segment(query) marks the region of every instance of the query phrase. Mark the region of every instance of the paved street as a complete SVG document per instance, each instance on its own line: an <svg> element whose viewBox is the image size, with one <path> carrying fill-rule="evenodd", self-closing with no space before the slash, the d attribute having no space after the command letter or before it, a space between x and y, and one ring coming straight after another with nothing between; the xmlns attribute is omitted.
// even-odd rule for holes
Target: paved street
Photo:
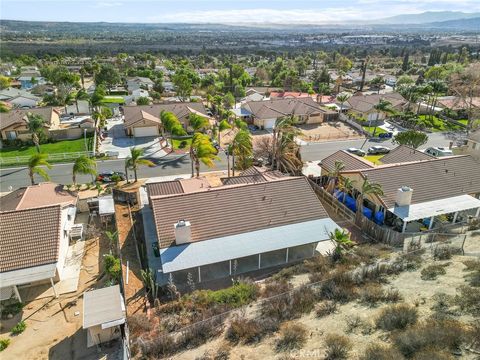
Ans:
<svg viewBox="0 0 480 360"><path fill-rule="evenodd" d="M158 165L153 168L143 167L139 169L138 173L140 178L190 173L191 169L190 161L188 156L167 156L154 161ZM305 161L314 161L322 159L336 151L350 147L361 147L365 140L352 140L350 141L339 141L324 143L311 143L302 146L302 159ZM13 190L19 187L29 185L29 179L27 170L24 166L17 168L12 168L0 169L0 192L9 191L10 185ZM52 181L65 184L73 182L71 174L72 164L56 164L49 172ZM115 171L124 171L124 159L118 160L98 161L98 172L117 170ZM433 133L429 135L429 141L423 148L430 146L449 146L449 141L442 133ZM221 152L219 155L221 160L217 162L214 170L226 170L226 156ZM371 140L365 144L364 149L377 144L381 144L393 148L394 146L390 140L379 143ZM79 183L86 183L91 181L91 176L77 176ZM202 164L201 169L204 171L208 169Z"/></svg>

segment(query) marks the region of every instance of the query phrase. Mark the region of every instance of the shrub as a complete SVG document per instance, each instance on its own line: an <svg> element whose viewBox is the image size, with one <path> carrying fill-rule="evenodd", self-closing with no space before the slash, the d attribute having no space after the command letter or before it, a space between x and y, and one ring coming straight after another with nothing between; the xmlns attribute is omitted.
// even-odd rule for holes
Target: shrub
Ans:
<svg viewBox="0 0 480 360"><path fill-rule="evenodd" d="M429 321L410 328L394 337L394 342L396 346L404 356L410 358L421 351L426 349L443 350L456 350L461 344L465 335L465 331L458 321L448 320L437 321L431 320Z"/></svg>
<svg viewBox="0 0 480 360"><path fill-rule="evenodd" d="M304 344L306 340L306 336L307 332L306 329L303 325L295 323L286 323L281 327L280 332L280 337L276 344L276 351L283 351L297 349L301 348Z"/></svg>
<svg viewBox="0 0 480 360"><path fill-rule="evenodd" d="M226 332L225 338L234 344L241 342L247 344L255 342L261 340L262 330L260 324L256 320L248 319L243 316L237 316L232 319L229 327Z"/></svg>
<svg viewBox="0 0 480 360"><path fill-rule="evenodd" d="M284 268L272 276L271 279L275 281L281 281L285 282L293 277L293 275L298 274L300 273L302 269L302 265L293 265L295 266L291 266Z"/></svg>
<svg viewBox="0 0 480 360"><path fill-rule="evenodd" d="M476 287L480 287L480 261L476 260L468 260L463 262L466 266L465 272L466 271L471 272L464 277L469 281L470 285Z"/></svg>
<svg viewBox="0 0 480 360"><path fill-rule="evenodd" d="M146 315L142 314L134 314L136 315L129 316L128 319L128 324L129 330L132 335L137 336L143 332L147 332L151 330L152 326L151 322Z"/></svg>
<svg viewBox="0 0 480 360"><path fill-rule="evenodd" d="M270 281L265 284L265 285L261 293L262 297L268 298L272 296L280 294L285 293L291 290L292 286L291 284L285 281Z"/></svg>
<svg viewBox="0 0 480 360"><path fill-rule="evenodd" d="M453 249L448 246L437 246L434 250L433 258L436 260L447 260L451 259L453 251Z"/></svg>
<svg viewBox="0 0 480 360"><path fill-rule="evenodd" d="M316 306L316 316L318 317L322 317L326 316L335 312L337 308L337 306L336 302L332 301L324 301Z"/></svg>
<svg viewBox="0 0 480 360"><path fill-rule="evenodd" d="M1 318L5 318L9 315L15 315L21 312L23 308L23 303L16 301L7 300L4 304L3 302L0 307L1 309Z"/></svg>
<svg viewBox="0 0 480 360"><path fill-rule="evenodd" d="M376 326L381 329L388 331L399 329L404 329L408 326L416 323L418 316L417 309L408 305L404 304L398 305L391 305L383 309L380 314L376 321Z"/></svg>
<svg viewBox="0 0 480 360"><path fill-rule="evenodd" d="M217 350L213 358L215 360L228 360L230 356L231 347L226 344L222 344Z"/></svg>
<svg viewBox="0 0 480 360"><path fill-rule="evenodd" d="M307 271L312 274L326 274L330 270L332 265L331 260L330 258L322 255L319 255L304 261L304 266Z"/></svg>
<svg viewBox="0 0 480 360"><path fill-rule="evenodd" d="M344 336L335 334L330 334L326 336L325 345L326 348L325 357L326 360L341 360L348 359L348 355L352 348L352 344L348 338Z"/></svg>
<svg viewBox="0 0 480 360"><path fill-rule="evenodd" d="M368 304L369 306L373 306L377 304L379 302L383 301L385 297L385 293L381 285L377 284L369 284L367 285L361 289L360 294L360 300L364 303Z"/></svg>
<svg viewBox="0 0 480 360"><path fill-rule="evenodd" d="M25 321L21 321L15 325L11 330L11 334L13 335L17 335L20 334L26 329L27 325L26 325Z"/></svg>
<svg viewBox="0 0 480 360"><path fill-rule="evenodd" d="M157 335L151 338L151 340L145 342L141 342L142 354L148 358L161 358L172 355L177 349L177 346L172 336L170 335L165 335Z"/></svg>
<svg viewBox="0 0 480 360"><path fill-rule="evenodd" d="M357 329L365 325L365 322L358 316L353 316L346 319L346 326L347 324L346 332L349 333L355 332Z"/></svg>
<svg viewBox="0 0 480 360"><path fill-rule="evenodd" d="M120 259L110 254L106 254L105 256L104 254L104 268L106 273L107 273L111 280L114 280L118 282L121 278L121 266Z"/></svg>
<svg viewBox="0 0 480 360"><path fill-rule="evenodd" d="M425 349L418 353L413 357L413 360L454 360L454 357L452 356L448 353L443 351L439 351L431 349Z"/></svg>
<svg viewBox="0 0 480 360"><path fill-rule="evenodd" d="M480 288L476 288L467 286L462 286L456 291L461 292L454 297L454 303L459 306L461 310L474 316L480 316Z"/></svg>
<svg viewBox="0 0 480 360"><path fill-rule="evenodd" d="M403 355L396 349L391 347L387 347L382 345L376 344L370 344L366 349L364 353L360 358L360 360L399 360L404 359Z"/></svg>
<svg viewBox="0 0 480 360"><path fill-rule="evenodd" d="M315 293L310 287L304 287L287 294L275 297L275 298L264 301L261 306L261 313L264 318L270 318L280 322L287 320L291 320L312 311L317 300Z"/></svg>
<svg viewBox="0 0 480 360"><path fill-rule="evenodd" d="M256 299L257 295L257 287L254 283L246 281L241 281L228 288L215 291L209 290L200 290L192 293L192 297L197 299L196 301L205 305L210 306L214 304L225 304L234 307L239 307L248 303Z"/></svg>
<svg viewBox="0 0 480 360"><path fill-rule="evenodd" d="M0 352L4 350L8 347L10 343L10 339L0 339Z"/></svg>
<svg viewBox="0 0 480 360"><path fill-rule="evenodd" d="M365 244L367 245L362 245L355 247L354 254L360 258L363 263L370 264L374 264L377 259L382 258L388 257L388 253L392 250L387 246L383 245L379 245Z"/></svg>
<svg viewBox="0 0 480 360"><path fill-rule="evenodd" d="M191 326L186 329L177 340L176 343L177 348L191 348L196 347L206 342L210 339L219 335L223 330L223 325L224 317L217 317L210 320L198 322Z"/></svg>
<svg viewBox="0 0 480 360"><path fill-rule="evenodd" d="M439 275L443 275L446 274L445 266L443 265L430 265L421 270L421 279L424 280L435 280Z"/></svg>

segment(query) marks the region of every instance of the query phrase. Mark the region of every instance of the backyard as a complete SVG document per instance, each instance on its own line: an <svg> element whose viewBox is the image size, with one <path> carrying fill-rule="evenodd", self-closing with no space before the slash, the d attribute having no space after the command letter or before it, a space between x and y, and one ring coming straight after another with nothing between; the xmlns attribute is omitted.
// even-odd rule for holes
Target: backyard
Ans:
<svg viewBox="0 0 480 360"><path fill-rule="evenodd" d="M419 115L418 118L417 123L434 132L449 131L462 130L462 127L441 119L435 116L427 115Z"/></svg>

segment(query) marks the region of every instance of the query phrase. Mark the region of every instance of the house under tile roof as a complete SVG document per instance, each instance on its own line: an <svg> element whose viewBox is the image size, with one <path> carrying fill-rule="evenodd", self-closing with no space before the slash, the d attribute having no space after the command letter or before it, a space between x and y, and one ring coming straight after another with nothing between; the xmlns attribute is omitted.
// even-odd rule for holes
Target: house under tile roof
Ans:
<svg viewBox="0 0 480 360"><path fill-rule="evenodd" d="M473 194L480 193L480 167L471 156L465 155L405 163L395 164L380 166L374 168L349 171L345 171L341 173L358 172L365 178L372 182L379 183L382 187L384 194L380 199L384 205L388 208L394 207L396 198L397 190L403 186L407 186L413 189L412 204L420 203L453 197L466 194Z"/></svg>
<svg viewBox="0 0 480 360"><path fill-rule="evenodd" d="M248 183L257 183L275 180L284 177L284 175L278 171L273 171L267 168L263 168L252 166L251 167L243 171L237 176L229 177L225 177L220 179L223 185L247 184Z"/></svg>
<svg viewBox="0 0 480 360"><path fill-rule="evenodd" d="M22 125L26 125L27 121L27 114L31 113L40 115L45 121L45 126L49 127L52 120L52 113L58 111L51 107L46 107L42 108L37 108L25 110L17 109L10 111L7 113L0 113L0 130L2 130L13 125L21 126Z"/></svg>
<svg viewBox="0 0 480 360"><path fill-rule="evenodd" d="M255 117L259 119L266 119L275 118L292 115L299 116L307 116L320 113L328 113L331 111L324 109L310 97L306 98L297 98L275 99L259 101L251 101L244 104L243 107Z"/></svg>
<svg viewBox="0 0 480 360"><path fill-rule="evenodd" d="M0 211L20 210L25 209L42 207L54 205L66 206L71 205L75 205L77 201L77 193L63 189L63 185L59 185L51 182L44 182L39 184L34 185L18 189L4 196L0 197Z"/></svg>
<svg viewBox="0 0 480 360"><path fill-rule="evenodd" d="M59 244L61 224L61 205L55 205L46 207L20 210L0 212L0 272L4 272L16 270L55 263L58 258Z"/></svg>
<svg viewBox="0 0 480 360"><path fill-rule="evenodd" d="M336 161L341 161L344 165L344 171L358 170L360 169L373 168L374 164L356 155L350 153L344 150L340 150L336 152L325 158L321 162L321 167L328 172L332 171L334 169Z"/></svg>
<svg viewBox="0 0 480 360"><path fill-rule="evenodd" d="M150 198L179 194L188 193L192 192L206 189L210 188L210 185L205 177L182 179L178 179L169 181L153 182L146 184L147 188L147 192Z"/></svg>
<svg viewBox="0 0 480 360"><path fill-rule="evenodd" d="M387 154L380 159L381 163L385 164L389 164L407 162L417 161L424 160L430 160L436 158L433 156L420 151L404 145L400 145L392 150Z"/></svg>
<svg viewBox="0 0 480 360"><path fill-rule="evenodd" d="M190 193L170 195L150 199L161 249L175 244L174 224L183 219L191 222L191 237L194 242L291 224L300 223L312 220L329 218L326 212L306 178L302 177L284 177L286 178L267 182L218 187Z"/></svg>
<svg viewBox="0 0 480 360"><path fill-rule="evenodd" d="M398 93L394 92L393 93L381 94L361 95L357 95L350 97L347 101L347 103L351 109L359 112L366 113L373 110L374 106L378 104L381 99L388 101L393 105L391 106L398 109L408 102Z"/></svg>

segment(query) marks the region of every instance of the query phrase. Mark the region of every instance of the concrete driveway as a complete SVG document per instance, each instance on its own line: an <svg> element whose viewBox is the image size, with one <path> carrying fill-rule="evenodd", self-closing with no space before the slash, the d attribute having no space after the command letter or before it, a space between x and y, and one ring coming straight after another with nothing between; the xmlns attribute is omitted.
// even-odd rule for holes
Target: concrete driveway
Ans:
<svg viewBox="0 0 480 360"><path fill-rule="evenodd" d="M151 158L160 158L168 154L162 149L165 145L165 141L160 139L162 137L130 137L126 136L123 125L123 119L119 117L115 118L107 119L107 125L108 135L104 140L100 142L100 152L105 153L118 153L118 159L127 158L130 154L130 148L135 147L144 149L144 156Z"/></svg>

